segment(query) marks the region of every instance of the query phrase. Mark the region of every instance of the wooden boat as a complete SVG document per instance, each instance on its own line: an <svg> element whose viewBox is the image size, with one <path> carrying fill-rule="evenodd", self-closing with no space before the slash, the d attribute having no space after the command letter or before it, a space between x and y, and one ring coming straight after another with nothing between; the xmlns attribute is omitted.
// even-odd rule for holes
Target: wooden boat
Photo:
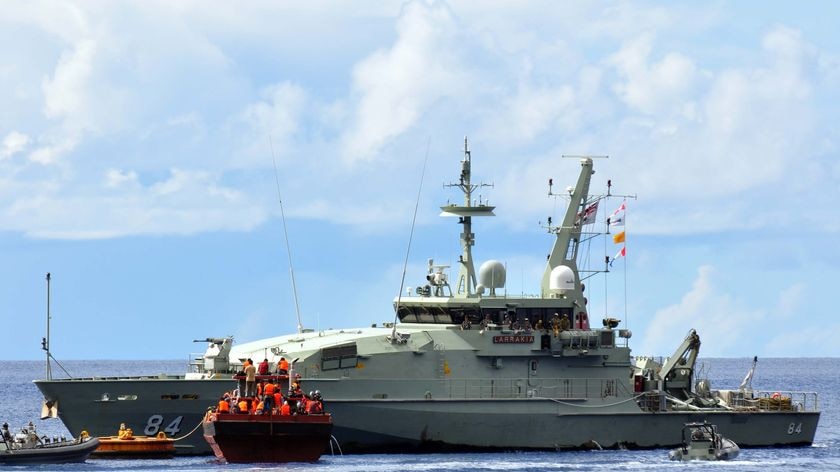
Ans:
<svg viewBox="0 0 840 472"><path fill-rule="evenodd" d="M171 457L175 455L174 439L168 438L164 432L159 432L157 436L134 436L132 431L122 424L116 436L103 436L98 438L100 443L93 455L98 457L121 458L160 458Z"/></svg>
<svg viewBox="0 0 840 472"><path fill-rule="evenodd" d="M316 462L324 452L329 443L333 425L331 415L327 414L296 415L286 416L274 414L257 415L238 413L212 413L207 416L203 425L205 439L210 445L218 460L230 463L261 463Z"/></svg>
<svg viewBox="0 0 840 472"><path fill-rule="evenodd" d="M683 445L669 452L669 459L682 461L697 460L728 460L733 459L739 455L740 447L733 441L724 437L718 433L716 425L705 422L686 423L682 432Z"/></svg>
<svg viewBox="0 0 840 472"><path fill-rule="evenodd" d="M8 425L4 425L0 440L0 464L55 464L77 462L84 462L92 452L100 445L97 438L88 436L84 431L79 438L69 439L51 439L45 436L39 437L31 421L27 427L22 429L20 433L13 435L8 431Z"/></svg>

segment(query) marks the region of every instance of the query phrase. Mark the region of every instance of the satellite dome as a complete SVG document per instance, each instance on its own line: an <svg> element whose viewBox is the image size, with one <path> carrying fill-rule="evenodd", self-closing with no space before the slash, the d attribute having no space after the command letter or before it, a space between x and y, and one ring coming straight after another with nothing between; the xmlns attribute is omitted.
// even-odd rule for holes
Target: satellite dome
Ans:
<svg viewBox="0 0 840 472"><path fill-rule="evenodd" d="M479 285L490 289L490 294L495 296L495 288L504 288L506 280L506 273L504 265L500 262L495 260L490 260L485 262L480 266L478 275L479 281Z"/></svg>
<svg viewBox="0 0 840 472"><path fill-rule="evenodd" d="M549 288L552 292L556 292L562 294L570 290L574 290L575 286L575 277L572 269L564 265L560 265L551 270L549 281Z"/></svg>

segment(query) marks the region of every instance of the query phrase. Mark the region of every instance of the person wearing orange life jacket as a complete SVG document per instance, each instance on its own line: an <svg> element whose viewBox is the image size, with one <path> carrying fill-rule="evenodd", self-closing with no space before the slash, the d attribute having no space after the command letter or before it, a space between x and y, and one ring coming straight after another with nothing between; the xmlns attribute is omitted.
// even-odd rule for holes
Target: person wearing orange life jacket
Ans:
<svg viewBox="0 0 840 472"><path fill-rule="evenodd" d="M300 399L298 403L297 410L299 414L306 414L308 410L308 404L313 393L314 392L310 392L309 396L305 395Z"/></svg>
<svg viewBox="0 0 840 472"><path fill-rule="evenodd" d="M253 413L256 415L259 414L263 414L264 412L265 404L263 400L260 400L257 404Z"/></svg>
<svg viewBox="0 0 840 472"><path fill-rule="evenodd" d="M307 407L307 414L323 414L323 406L321 402L316 399L312 399L314 400L309 401Z"/></svg>
<svg viewBox="0 0 840 472"><path fill-rule="evenodd" d="M285 416L290 416L291 414L291 409L289 404L288 401L284 401L280 409L280 415Z"/></svg>
<svg viewBox="0 0 840 472"><path fill-rule="evenodd" d="M221 397L218 404L217 412L222 413L229 413L230 411L230 406L226 398L225 397Z"/></svg>
<svg viewBox="0 0 840 472"><path fill-rule="evenodd" d="M244 399L246 398L241 398L239 402L238 403L239 412L242 413L247 414L249 411L248 402Z"/></svg>
<svg viewBox="0 0 840 472"><path fill-rule="evenodd" d="M259 382L256 386L256 396L261 396L263 393L263 386L264 386L263 382Z"/></svg>
<svg viewBox="0 0 840 472"><path fill-rule="evenodd" d="M324 414L324 404L321 392L318 390L314 390L313 400L314 406L310 408L316 409L316 414Z"/></svg>
<svg viewBox="0 0 840 472"><path fill-rule="evenodd" d="M275 391L276 387L273 383L269 382L267 383L266 383L262 389L264 394L267 395L273 395Z"/></svg>
<svg viewBox="0 0 840 472"><path fill-rule="evenodd" d="M289 368L289 364L285 357L281 357L279 363L278 361L277 370L278 375L287 375L288 373Z"/></svg>
<svg viewBox="0 0 840 472"><path fill-rule="evenodd" d="M283 399L282 395L279 390L279 388L278 387L273 395L274 400L273 403L275 407L275 408L279 409L283 403Z"/></svg>

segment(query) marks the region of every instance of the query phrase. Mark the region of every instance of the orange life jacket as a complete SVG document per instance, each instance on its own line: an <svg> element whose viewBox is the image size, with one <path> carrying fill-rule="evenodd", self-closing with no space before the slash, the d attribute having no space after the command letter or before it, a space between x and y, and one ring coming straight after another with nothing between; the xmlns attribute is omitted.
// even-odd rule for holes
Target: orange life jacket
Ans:
<svg viewBox="0 0 840 472"><path fill-rule="evenodd" d="M271 383L267 383L263 389L265 394L268 395L273 395L275 390L275 385Z"/></svg>
<svg viewBox="0 0 840 472"><path fill-rule="evenodd" d="M248 403L247 401L243 399L238 403L238 406L241 413L247 413L248 411Z"/></svg>
<svg viewBox="0 0 840 472"><path fill-rule="evenodd" d="M228 413L230 410L230 406L227 400L220 400L218 406L218 412L223 413Z"/></svg>
<svg viewBox="0 0 840 472"><path fill-rule="evenodd" d="M279 370L288 371L289 367L289 365L288 361L284 359L284 360L279 361L278 366Z"/></svg>
<svg viewBox="0 0 840 472"><path fill-rule="evenodd" d="M291 415L291 411L290 406L287 404L289 403L285 403L281 406L280 410L280 414L284 416L289 416Z"/></svg>

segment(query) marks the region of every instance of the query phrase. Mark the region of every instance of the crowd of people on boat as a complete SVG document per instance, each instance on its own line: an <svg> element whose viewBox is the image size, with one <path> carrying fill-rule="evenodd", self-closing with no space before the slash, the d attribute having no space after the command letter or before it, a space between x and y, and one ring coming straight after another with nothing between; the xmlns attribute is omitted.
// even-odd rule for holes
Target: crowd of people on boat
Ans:
<svg viewBox="0 0 840 472"><path fill-rule="evenodd" d="M271 373L267 358L256 367L250 358L243 363L243 370L235 377L240 380L238 388L221 396L216 409L220 413L249 414L256 415L270 414L284 416L295 415L324 414L323 398L320 391L316 390L305 394L302 389L302 382L299 374L293 378L288 378L289 364L285 358L281 357L275 372ZM289 388L284 396L281 385L281 380L289 380Z"/></svg>

